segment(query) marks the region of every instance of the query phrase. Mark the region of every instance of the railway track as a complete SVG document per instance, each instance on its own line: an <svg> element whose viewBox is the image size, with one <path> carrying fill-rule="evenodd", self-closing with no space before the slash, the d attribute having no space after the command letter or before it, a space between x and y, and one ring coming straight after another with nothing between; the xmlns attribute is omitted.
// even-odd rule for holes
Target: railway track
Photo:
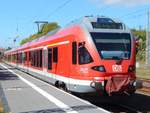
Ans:
<svg viewBox="0 0 150 113"><path fill-rule="evenodd" d="M85 98L85 97L83 98L89 101L93 104L97 106L105 109L113 113L150 113L150 79L140 78L137 79L140 80L143 82L143 88L137 90L137 92L133 96L122 99L111 99L113 100L105 98L104 99L105 101L101 100L104 98L98 97L100 98L95 98L93 102L92 99L93 98L87 98L89 97ZM106 102L105 102L106 100L105 99L109 100Z"/></svg>
<svg viewBox="0 0 150 113"><path fill-rule="evenodd" d="M137 111L137 109L131 107L131 106L121 104L117 106L125 110L126 112L127 113L136 113L140 111Z"/></svg>
<svg viewBox="0 0 150 113"><path fill-rule="evenodd" d="M129 101L129 98L127 98L123 100L121 99L116 101L115 102L113 98L113 100L107 99L107 102L103 102L103 100L101 100L98 102L90 102L93 104L97 106L107 110L111 112L112 113L138 113L141 111L139 109L131 105L133 104L130 103L133 103L135 105L139 103L136 103L133 102L129 103L131 102L126 102Z"/></svg>
<svg viewBox="0 0 150 113"><path fill-rule="evenodd" d="M150 79L140 78L137 79L143 82L142 85L143 83L143 88L137 90L137 92L142 94L149 95L150 97Z"/></svg>
<svg viewBox="0 0 150 113"><path fill-rule="evenodd" d="M107 104L97 105L99 106L105 109L106 109L112 113L137 113L138 112L137 109L135 109L127 105L119 104L115 104L111 103L113 104Z"/></svg>

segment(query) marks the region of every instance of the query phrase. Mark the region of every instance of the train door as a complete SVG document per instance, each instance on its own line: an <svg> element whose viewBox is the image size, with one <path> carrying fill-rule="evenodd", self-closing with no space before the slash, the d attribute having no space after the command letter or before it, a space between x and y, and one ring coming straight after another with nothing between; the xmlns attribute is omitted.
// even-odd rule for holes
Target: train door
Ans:
<svg viewBox="0 0 150 113"><path fill-rule="evenodd" d="M64 69L65 67L66 72L65 72L67 76L67 78L70 78L66 81L68 82L65 87L66 88L67 88L68 91L70 88L70 82L71 84L70 77L70 67L71 61L70 56L71 58L70 53L70 48L71 50L70 46L70 42L69 44L66 44L65 58L65 64ZM65 89L65 90L66 90L67 89Z"/></svg>
<svg viewBox="0 0 150 113"><path fill-rule="evenodd" d="M52 52L52 73L56 74L57 73L58 59L58 47L53 47Z"/></svg>
<svg viewBox="0 0 150 113"><path fill-rule="evenodd" d="M56 52L54 58L57 58L57 64L55 70L56 68L56 72L57 76L56 74L56 79L62 82L63 83L68 84L69 82L69 78L68 80L69 74L68 76L69 69L69 65L68 61L69 63L68 54L69 54L68 49L69 49L68 42L67 44L63 44L59 45L57 50L57 54L56 56Z"/></svg>
<svg viewBox="0 0 150 113"><path fill-rule="evenodd" d="M68 45L68 50L67 48L68 53L67 51L68 60L67 58L68 64L69 67L67 67L68 69L68 78L75 78L77 77L77 73L79 70L77 64L77 43L78 42L74 41L69 44ZM69 79L68 83L69 81L69 84L67 86L68 90L72 91L74 88L74 84L73 86L74 82L70 80L72 80L73 79Z"/></svg>
<svg viewBox="0 0 150 113"><path fill-rule="evenodd" d="M52 48L48 48L48 56L47 61L48 65L47 66L48 72L52 70Z"/></svg>
<svg viewBox="0 0 150 113"><path fill-rule="evenodd" d="M77 50L78 52L77 47L77 42L75 41L73 41L71 45L72 50L71 48L70 52L71 51L70 53L72 54L69 56L73 56L71 57L70 66L70 70L69 74L71 78L78 76L77 75L78 70L79 71L77 64Z"/></svg>
<svg viewBox="0 0 150 113"><path fill-rule="evenodd" d="M58 55L56 53L57 53L57 50L55 50L54 48L51 47L51 48L48 48L48 50L47 50L47 56L49 57L47 58L47 72L48 72L48 76L50 78L50 80L52 83L55 83L55 76L57 76L55 75L57 70L57 59L54 58L55 56L54 54ZM55 53L56 52L56 53ZM56 60L56 61L55 60Z"/></svg>

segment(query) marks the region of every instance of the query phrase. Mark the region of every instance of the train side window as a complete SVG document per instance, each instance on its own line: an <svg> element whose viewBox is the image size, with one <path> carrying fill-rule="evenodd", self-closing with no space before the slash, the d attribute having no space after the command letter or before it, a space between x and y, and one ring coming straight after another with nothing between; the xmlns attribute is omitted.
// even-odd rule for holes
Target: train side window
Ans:
<svg viewBox="0 0 150 113"><path fill-rule="evenodd" d="M35 67L38 67L39 60L38 59L38 50L35 50Z"/></svg>
<svg viewBox="0 0 150 113"><path fill-rule="evenodd" d="M83 44L82 46L79 42L78 54L79 60L79 64L87 64L93 62L93 60L90 54L86 48L85 48Z"/></svg>
<svg viewBox="0 0 150 113"><path fill-rule="evenodd" d="M56 63L58 62L58 47L54 47L56 48L53 48L53 62Z"/></svg>
<svg viewBox="0 0 150 113"><path fill-rule="evenodd" d="M17 62L17 54L15 54L15 62Z"/></svg>
<svg viewBox="0 0 150 113"><path fill-rule="evenodd" d="M27 52L25 52L24 60L27 61Z"/></svg>
<svg viewBox="0 0 150 113"><path fill-rule="evenodd" d="M31 61L31 51L29 51L29 61Z"/></svg>
<svg viewBox="0 0 150 113"><path fill-rule="evenodd" d="M43 65L42 60L42 50L39 51L40 55L40 62L39 67L42 67L42 63Z"/></svg>
<svg viewBox="0 0 150 113"><path fill-rule="evenodd" d="M23 59L23 57L22 53L19 53L19 63L22 63Z"/></svg>
<svg viewBox="0 0 150 113"><path fill-rule="evenodd" d="M77 64L77 43L76 42L72 42L72 64Z"/></svg>
<svg viewBox="0 0 150 113"><path fill-rule="evenodd" d="M27 52L23 52L25 53L22 53L22 60L24 64L27 59Z"/></svg>
<svg viewBox="0 0 150 113"><path fill-rule="evenodd" d="M11 59L13 63L15 58L14 55L14 54L12 54Z"/></svg>
<svg viewBox="0 0 150 113"><path fill-rule="evenodd" d="M37 50L36 53L36 67L39 67L39 62L40 64L39 59L39 50Z"/></svg>
<svg viewBox="0 0 150 113"><path fill-rule="evenodd" d="M34 51L31 51L31 60L30 58L31 62L31 66L34 66Z"/></svg>
<svg viewBox="0 0 150 113"><path fill-rule="evenodd" d="M48 69L51 70L52 68L52 49L48 49Z"/></svg>
<svg viewBox="0 0 150 113"><path fill-rule="evenodd" d="M17 52L17 63L19 63L19 54Z"/></svg>
<svg viewBox="0 0 150 113"><path fill-rule="evenodd" d="M25 53L23 51L22 56L22 62L20 63L24 63L25 61Z"/></svg>
<svg viewBox="0 0 150 113"><path fill-rule="evenodd" d="M35 60L35 65L34 65L36 68L37 64L37 51L36 50L34 51L35 57L34 62Z"/></svg>
<svg viewBox="0 0 150 113"><path fill-rule="evenodd" d="M36 58L36 53L37 52L33 51L33 57L34 55L33 60L33 66L37 65L36 64L36 60L35 62Z"/></svg>

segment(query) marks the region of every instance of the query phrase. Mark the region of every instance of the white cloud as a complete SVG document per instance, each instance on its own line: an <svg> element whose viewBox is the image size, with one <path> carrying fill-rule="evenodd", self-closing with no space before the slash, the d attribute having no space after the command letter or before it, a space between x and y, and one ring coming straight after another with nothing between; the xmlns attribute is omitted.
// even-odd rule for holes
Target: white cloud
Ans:
<svg viewBox="0 0 150 113"><path fill-rule="evenodd" d="M129 6L134 6L148 4L150 3L150 0L89 0L91 1L97 3L95 4L101 3L99 4L112 5L116 5Z"/></svg>

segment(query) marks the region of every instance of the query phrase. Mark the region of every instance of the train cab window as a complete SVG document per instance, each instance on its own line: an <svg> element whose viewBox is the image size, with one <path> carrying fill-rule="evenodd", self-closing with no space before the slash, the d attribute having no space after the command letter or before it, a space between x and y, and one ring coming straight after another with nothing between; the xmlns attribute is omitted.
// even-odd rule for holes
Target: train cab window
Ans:
<svg viewBox="0 0 150 113"><path fill-rule="evenodd" d="M54 47L56 48L53 48L53 62L56 63L58 62L58 47Z"/></svg>
<svg viewBox="0 0 150 113"><path fill-rule="evenodd" d="M51 70L52 68L52 49L48 49L48 69Z"/></svg>
<svg viewBox="0 0 150 113"><path fill-rule="evenodd" d="M77 43L76 42L72 42L72 64L77 64Z"/></svg>
<svg viewBox="0 0 150 113"><path fill-rule="evenodd" d="M85 44L79 43L78 54L78 59L79 57L78 61L79 59L79 64L87 64L93 62L93 60L90 54L84 45Z"/></svg>
<svg viewBox="0 0 150 113"><path fill-rule="evenodd" d="M127 59L125 60L130 59L131 53L131 37L130 33L101 33L103 32L99 33L91 32L91 37L92 37L98 52L100 57L103 59L108 60L112 60L125 59Z"/></svg>

